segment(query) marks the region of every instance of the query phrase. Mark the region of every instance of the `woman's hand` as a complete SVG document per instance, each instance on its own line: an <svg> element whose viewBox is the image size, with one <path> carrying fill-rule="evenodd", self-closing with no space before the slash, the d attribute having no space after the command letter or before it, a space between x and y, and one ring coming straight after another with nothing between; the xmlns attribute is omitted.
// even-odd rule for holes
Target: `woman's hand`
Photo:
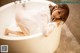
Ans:
<svg viewBox="0 0 80 53"><path fill-rule="evenodd" d="M48 37L53 30L54 32L55 24L56 23L51 23L53 22L50 23L46 26L44 27L43 31L43 35L46 37Z"/></svg>

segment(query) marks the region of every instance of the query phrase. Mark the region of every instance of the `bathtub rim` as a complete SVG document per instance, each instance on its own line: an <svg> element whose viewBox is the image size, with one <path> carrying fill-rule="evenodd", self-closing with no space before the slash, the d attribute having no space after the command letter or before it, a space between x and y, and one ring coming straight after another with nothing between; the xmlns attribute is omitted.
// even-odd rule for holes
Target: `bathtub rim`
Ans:
<svg viewBox="0 0 80 53"><path fill-rule="evenodd" d="M41 33L37 33L37 34L25 36L1 36L0 39L7 40L22 40L35 38L36 38L44 35Z"/></svg>
<svg viewBox="0 0 80 53"><path fill-rule="evenodd" d="M16 2L11 2L0 7L0 11L4 10L6 8L11 6L15 4L15 3L20 4L19 1L14 1ZM49 1L44 1L42 2L44 3L51 4L53 6L57 5L53 2ZM41 2L43 1L29 1L30 2ZM22 3L23 3L23 2L22 1ZM28 1L27 1L27 2L28 2Z"/></svg>

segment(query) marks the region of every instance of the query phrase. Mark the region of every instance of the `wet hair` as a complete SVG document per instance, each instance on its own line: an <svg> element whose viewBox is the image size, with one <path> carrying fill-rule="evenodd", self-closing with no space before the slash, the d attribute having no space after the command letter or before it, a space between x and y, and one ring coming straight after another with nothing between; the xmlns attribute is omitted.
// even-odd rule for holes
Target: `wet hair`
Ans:
<svg viewBox="0 0 80 53"><path fill-rule="evenodd" d="M53 10L57 10L55 8L59 9L63 9L64 11L63 10L64 14L65 15L62 15L59 19L65 22L67 19L69 15L69 8L67 4L58 4L54 6L49 5L51 6L49 6L50 10L50 13L52 16Z"/></svg>

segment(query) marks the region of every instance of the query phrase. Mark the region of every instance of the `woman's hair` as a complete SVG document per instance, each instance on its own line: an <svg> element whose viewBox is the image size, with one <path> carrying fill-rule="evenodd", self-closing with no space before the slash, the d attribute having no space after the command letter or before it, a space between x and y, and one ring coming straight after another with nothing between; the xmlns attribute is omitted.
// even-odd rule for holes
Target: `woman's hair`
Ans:
<svg viewBox="0 0 80 53"><path fill-rule="evenodd" d="M55 6L50 6L52 5L49 6L51 15L52 15L53 9L54 11L57 6L57 9L63 9L64 11L63 10L64 14L64 15L61 16L60 19L65 22L67 19L69 15L69 8L67 4L58 4Z"/></svg>

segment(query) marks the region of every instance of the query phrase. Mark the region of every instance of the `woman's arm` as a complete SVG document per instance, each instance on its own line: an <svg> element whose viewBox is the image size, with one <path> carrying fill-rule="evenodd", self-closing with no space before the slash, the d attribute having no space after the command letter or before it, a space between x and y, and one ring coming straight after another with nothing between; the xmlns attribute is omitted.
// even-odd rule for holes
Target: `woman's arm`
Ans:
<svg viewBox="0 0 80 53"><path fill-rule="evenodd" d="M53 22L50 23L46 26L44 27L43 32L44 36L46 37L53 31L54 31L55 26L56 28L56 23L51 23Z"/></svg>

